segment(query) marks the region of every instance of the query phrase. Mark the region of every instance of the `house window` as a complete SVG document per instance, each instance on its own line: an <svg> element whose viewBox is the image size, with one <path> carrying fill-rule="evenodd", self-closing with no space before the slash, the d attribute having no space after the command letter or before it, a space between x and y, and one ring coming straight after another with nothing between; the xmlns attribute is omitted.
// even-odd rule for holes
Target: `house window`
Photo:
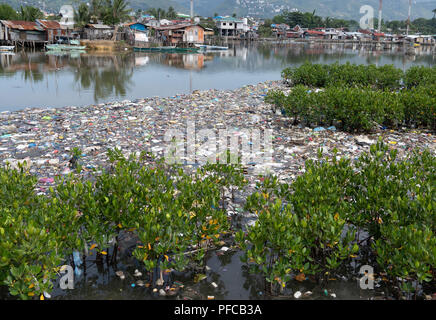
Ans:
<svg viewBox="0 0 436 320"><path fill-rule="evenodd" d="M224 21L223 26L226 26L226 23Z"/></svg>

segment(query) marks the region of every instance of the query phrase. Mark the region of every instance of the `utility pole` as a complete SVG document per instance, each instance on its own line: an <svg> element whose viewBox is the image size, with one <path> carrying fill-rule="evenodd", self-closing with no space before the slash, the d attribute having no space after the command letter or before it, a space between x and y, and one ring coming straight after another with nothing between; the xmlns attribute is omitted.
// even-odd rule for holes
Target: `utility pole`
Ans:
<svg viewBox="0 0 436 320"><path fill-rule="evenodd" d="M381 32L381 28L382 12L382 6L383 0L380 0L379 3L379 16L378 20L379 18L378 25L378 31L379 33Z"/></svg>
<svg viewBox="0 0 436 320"><path fill-rule="evenodd" d="M190 0L190 9L191 23L194 23L194 4L193 0Z"/></svg>
<svg viewBox="0 0 436 320"><path fill-rule="evenodd" d="M408 37L409 33L410 24L411 10L412 0L409 0L408 16L407 25L407 29L406 34Z"/></svg>

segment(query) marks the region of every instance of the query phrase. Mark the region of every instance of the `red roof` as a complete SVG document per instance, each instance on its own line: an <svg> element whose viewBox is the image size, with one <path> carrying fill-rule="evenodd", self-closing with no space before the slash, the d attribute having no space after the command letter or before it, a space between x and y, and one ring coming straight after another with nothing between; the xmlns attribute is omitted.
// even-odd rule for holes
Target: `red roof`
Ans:
<svg viewBox="0 0 436 320"><path fill-rule="evenodd" d="M188 27L194 27L196 26L204 29L202 26L193 24L180 24L178 25L161 26L159 27L151 27L153 28L160 31L169 30L175 30L184 29Z"/></svg>
<svg viewBox="0 0 436 320"><path fill-rule="evenodd" d="M129 26L137 24L140 24L145 26L145 24L140 22L131 22L129 23L125 23L124 26Z"/></svg>
<svg viewBox="0 0 436 320"><path fill-rule="evenodd" d="M36 23L37 22L23 21L19 21L13 20L15 21L4 20L0 20L0 22L9 28L14 29L30 31L43 31L45 30Z"/></svg>
<svg viewBox="0 0 436 320"><path fill-rule="evenodd" d="M45 29L62 29L62 28L58 21L46 20L39 20L38 18L37 22L41 24Z"/></svg>
<svg viewBox="0 0 436 320"><path fill-rule="evenodd" d="M376 37L383 37L386 35L383 33L374 33L373 35Z"/></svg>
<svg viewBox="0 0 436 320"><path fill-rule="evenodd" d="M324 35L325 33L321 31L311 30L305 31L309 34L316 35Z"/></svg>

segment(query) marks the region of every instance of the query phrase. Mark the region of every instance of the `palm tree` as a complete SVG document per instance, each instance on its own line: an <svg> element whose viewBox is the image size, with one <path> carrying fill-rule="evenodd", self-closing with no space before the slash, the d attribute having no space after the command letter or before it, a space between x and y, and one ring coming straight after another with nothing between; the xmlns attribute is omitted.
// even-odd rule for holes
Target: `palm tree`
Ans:
<svg viewBox="0 0 436 320"><path fill-rule="evenodd" d="M129 11L128 7L128 3L123 0L106 0L106 5L104 10L103 17L104 23L110 25L115 26L115 28L112 40L115 41L119 26L118 24L127 20L129 16L128 15Z"/></svg>
<svg viewBox="0 0 436 320"><path fill-rule="evenodd" d="M165 19L167 14L165 10L161 8L158 8L157 11L157 16L155 16L158 20Z"/></svg>
<svg viewBox="0 0 436 320"><path fill-rule="evenodd" d="M76 24L78 27L82 27L89 23L90 21L90 15L88 7L85 3L81 3L77 11L75 9L74 14L74 20Z"/></svg>
<svg viewBox="0 0 436 320"><path fill-rule="evenodd" d="M29 21L34 21L37 19L42 19L44 16L44 14L38 9L34 7L28 6L24 7L24 9L21 5L19 16L20 20Z"/></svg>
<svg viewBox="0 0 436 320"><path fill-rule="evenodd" d="M173 20L171 19L175 19L177 18L177 14L175 10L172 6L170 6L167 12L167 14L166 14L168 19Z"/></svg>
<svg viewBox="0 0 436 320"><path fill-rule="evenodd" d="M156 8L152 8L150 9L149 9L145 12L148 12L146 13L156 18L158 18L157 10Z"/></svg>
<svg viewBox="0 0 436 320"><path fill-rule="evenodd" d="M106 2L104 18L105 23L111 25L116 25L121 22L127 20L129 11L128 7L128 3L123 0L106 0Z"/></svg>
<svg viewBox="0 0 436 320"><path fill-rule="evenodd" d="M94 22L92 23L97 23L98 19L100 18L103 13L102 0L91 0L90 9L89 8L90 19Z"/></svg>

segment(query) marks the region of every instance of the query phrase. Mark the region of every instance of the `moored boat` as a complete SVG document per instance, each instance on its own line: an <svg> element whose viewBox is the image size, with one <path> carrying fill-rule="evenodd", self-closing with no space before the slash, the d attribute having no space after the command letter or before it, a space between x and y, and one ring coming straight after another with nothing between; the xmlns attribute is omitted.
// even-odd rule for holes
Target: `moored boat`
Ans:
<svg viewBox="0 0 436 320"><path fill-rule="evenodd" d="M174 53L181 52L197 52L201 49L200 48L186 47L187 48L182 47L170 46L165 46L161 47L151 47L147 48L141 47L134 47L134 51L140 51L159 52L176 52Z"/></svg>
<svg viewBox="0 0 436 320"><path fill-rule="evenodd" d="M54 44L50 45L46 45L46 49L48 50L59 51L64 51L81 50L85 50L86 48L86 46L71 45L57 44Z"/></svg>
<svg viewBox="0 0 436 320"><path fill-rule="evenodd" d="M200 45L196 44L195 46L201 50L206 51L224 51L229 49L228 47L220 46L204 45Z"/></svg>
<svg viewBox="0 0 436 320"><path fill-rule="evenodd" d="M87 46L81 46L79 40L71 39L59 39L57 44L48 44L45 46L47 50L58 51L64 51L81 50L85 50Z"/></svg>
<svg viewBox="0 0 436 320"><path fill-rule="evenodd" d="M0 46L0 52L6 52L11 51L16 47L14 46Z"/></svg>

